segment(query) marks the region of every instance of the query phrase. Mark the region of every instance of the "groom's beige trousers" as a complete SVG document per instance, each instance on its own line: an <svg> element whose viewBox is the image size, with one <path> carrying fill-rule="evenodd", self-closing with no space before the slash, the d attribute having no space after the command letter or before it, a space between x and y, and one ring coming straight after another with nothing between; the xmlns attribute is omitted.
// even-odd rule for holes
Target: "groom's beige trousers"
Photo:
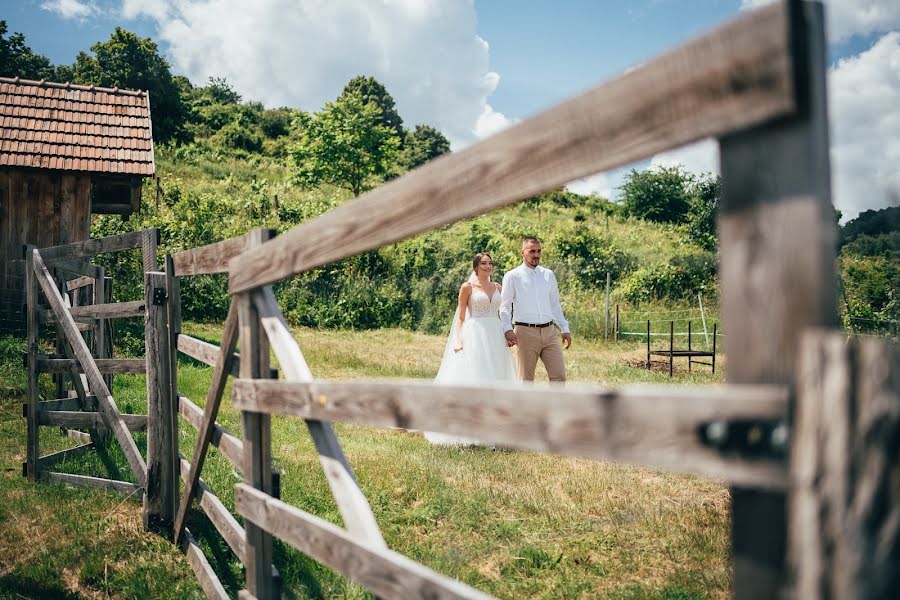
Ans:
<svg viewBox="0 0 900 600"><path fill-rule="evenodd" d="M547 371L550 381L557 382L562 382L566 381L565 367L559 329L553 325L541 328L516 325L514 329L517 340L517 358L518 376L521 381L534 381L535 370L538 358L542 361Z"/></svg>

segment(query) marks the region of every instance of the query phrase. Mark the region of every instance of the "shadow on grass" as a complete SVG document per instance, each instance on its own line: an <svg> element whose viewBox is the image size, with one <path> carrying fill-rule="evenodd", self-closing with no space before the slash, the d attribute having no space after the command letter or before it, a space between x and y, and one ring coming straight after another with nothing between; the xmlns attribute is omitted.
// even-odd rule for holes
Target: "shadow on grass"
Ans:
<svg viewBox="0 0 900 600"><path fill-rule="evenodd" d="M33 599L64 600L78 600L81 596L52 583L39 581L31 577L11 574L0 577L0 598L13 597L21 597Z"/></svg>

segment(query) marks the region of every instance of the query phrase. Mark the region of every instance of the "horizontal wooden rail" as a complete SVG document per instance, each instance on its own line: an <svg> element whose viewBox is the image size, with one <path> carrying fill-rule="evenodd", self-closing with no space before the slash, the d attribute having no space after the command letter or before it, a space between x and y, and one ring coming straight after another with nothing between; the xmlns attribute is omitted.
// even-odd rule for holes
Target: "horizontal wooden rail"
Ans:
<svg viewBox="0 0 900 600"><path fill-rule="evenodd" d="M144 235L144 231L136 231L123 234L93 239L40 249L41 257L48 265L57 262L77 258L91 257L100 254L142 248L142 242Z"/></svg>
<svg viewBox="0 0 900 600"><path fill-rule="evenodd" d="M246 541L246 536L243 528L215 494L202 479L199 479L194 495L204 512L238 559L243 564ZM190 463L180 454L180 475L183 482L187 481L190 469Z"/></svg>
<svg viewBox="0 0 900 600"><path fill-rule="evenodd" d="M40 411L39 416L39 424L45 426L56 426L68 428L86 428L105 429L105 425L100 413L94 412L70 411ZM122 419L130 432L145 431L147 426L147 415L122 414Z"/></svg>
<svg viewBox="0 0 900 600"><path fill-rule="evenodd" d="M230 600L229 596L225 590L215 572L189 530L185 529L183 539L182 548L188 560L188 562L195 574L207 598L213 600Z"/></svg>
<svg viewBox="0 0 900 600"><path fill-rule="evenodd" d="M107 319L137 317L143 317L145 313L145 305L144 301L129 301L131 302L114 303L77 306L68 310L75 320L89 319L91 320L98 319ZM43 310L40 314L41 323L55 323L56 319L51 310Z"/></svg>
<svg viewBox="0 0 900 600"><path fill-rule="evenodd" d="M146 370L146 364L145 359L95 359L94 362L100 374L143 374ZM59 358L39 358L37 366L39 371L49 373L64 373L77 374L85 372L76 360Z"/></svg>
<svg viewBox="0 0 900 600"><path fill-rule="evenodd" d="M178 277L205 274L226 273L229 269L230 261L236 256L244 252L249 248L250 240L255 233L251 232L242 236L228 239L211 244L186 250L172 255L174 270L173 275Z"/></svg>
<svg viewBox="0 0 900 600"><path fill-rule="evenodd" d="M71 291L85 287L90 286L94 284L97 278L88 276L82 276L66 281L66 287L67 291ZM56 265L57 269L60 266Z"/></svg>
<svg viewBox="0 0 900 600"><path fill-rule="evenodd" d="M44 471L41 473L41 477L44 481L61 483L75 486L97 488L126 494L138 501L142 500L143 496L143 488L136 484L123 481L73 474Z"/></svg>
<svg viewBox="0 0 900 600"><path fill-rule="evenodd" d="M243 473L243 443L241 439L231 434L216 422L210 443L219 449L239 473ZM195 430L199 430L202 424L204 411L185 396L179 395L179 412Z"/></svg>
<svg viewBox="0 0 900 600"><path fill-rule="evenodd" d="M793 63L788 3L783 2L746 14L708 34L589 91L461 151L445 155L328 213L298 226L261 247L253 249L230 261L230 291L234 293L276 282L288 276L389 244L461 219L481 214L584 177L707 137L722 135L798 113L798 104L794 90L795 70L803 68Z"/></svg>
<svg viewBox="0 0 900 600"><path fill-rule="evenodd" d="M220 347L205 341L183 334L178 334L177 347L179 351L188 356L215 368L216 361L220 351ZM239 377L239 353L234 353L229 372L234 377Z"/></svg>
<svg viewBox="0 0 900 600"><path fill-rule="evenodd" d="M39 468L43 470L67 460L75 458L82 455L88 451L95 448L94 443L87 443L78 446L40 457L39 462Z"/></svg>
<svg viewBox="0 0 900 600"><path fill-rule="evenodd" d="M334 524L278 500L241 482L235 489L235 506L238 513L269 533L280 538L290 545L363 586L378 596L383 598L486 599L490 596L451 578L438 574L406 557L381 546L365 543Z"/></svg>
<svg viewBox="0 0 900 600"><path fill-rule="evenodd" d="M37 407L38 411L72 411L79 410L83 408L87 410L96 410L96 396L89 394L86 397L86 405L83 407L81 399L77 397L56 399L38 402ZM27 409L27 404L23 404L23 415Z"/></svg>
<svg viewBox="0 0 900 600"><path fill-rule="evenodd" d="M736 421L777 421L788 417L788 391L780 386L729 386L713 389L664 386L628 387L616 390L586 386L540 386L513 384L492 386L445 386L419 381L319 381L308 383L262 380L236 380L233 387L232 405L239 410L290 415L304 418L441 432L469 437L502 446L642 464L718 478L736 485L749 485L765 489L784 489L787 484L787 467L783 460L733 457L705 444L700 433L707 424Z"/></svg>
<svg viewBox="0 0 900 600"><path fill-rule="evenodd" d="M74 259L69 260L56 260L52 265L54 269L65 271L82 276L69 281L77 281L79 286L66 288L70 291L79 287L83 287L84 279L89 279L88 285L92 284L94 280L102 276L104 272L103 268L85 261Z"/></svg>

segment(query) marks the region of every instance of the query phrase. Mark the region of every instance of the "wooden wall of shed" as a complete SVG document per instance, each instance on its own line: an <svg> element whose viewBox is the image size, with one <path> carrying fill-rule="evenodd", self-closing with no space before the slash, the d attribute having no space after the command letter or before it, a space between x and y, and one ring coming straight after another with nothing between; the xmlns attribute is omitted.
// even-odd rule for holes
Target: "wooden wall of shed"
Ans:
<svg viewBox="0 0 900 600"><path fill-rule="evenodd" d="M22 246L27 243L45 247L89 239L91 196L91 179L89 174L30 169L9 169L0 169L0 333L17 333L24 330L22 307L24 300L24 264L22 260Z"/></svg>

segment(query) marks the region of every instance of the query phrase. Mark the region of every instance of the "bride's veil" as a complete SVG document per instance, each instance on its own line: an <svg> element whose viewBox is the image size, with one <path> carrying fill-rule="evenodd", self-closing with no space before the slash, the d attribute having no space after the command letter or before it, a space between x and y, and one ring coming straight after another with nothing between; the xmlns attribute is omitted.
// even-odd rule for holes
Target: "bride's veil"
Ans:
<svg viewBox="0 0 900 600"><path fill-rule="evenodd" d="M449 333L441 361L439 370L435 378L438 382L446 379L452 368L454 359L457 355L454 351L458 329L459 313L458 303L453 315ZM473 271L467 280L468 283L472 283L477 282L477 277L475 272Z"/></svg>

